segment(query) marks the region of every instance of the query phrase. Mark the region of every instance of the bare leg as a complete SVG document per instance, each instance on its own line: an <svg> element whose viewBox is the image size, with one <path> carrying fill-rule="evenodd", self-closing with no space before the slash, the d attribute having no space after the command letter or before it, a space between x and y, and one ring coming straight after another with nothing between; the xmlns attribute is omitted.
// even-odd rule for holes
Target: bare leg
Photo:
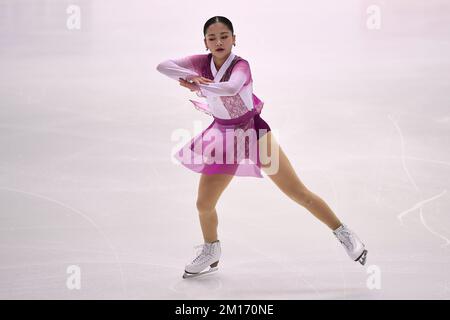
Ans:
<svg viewBox="0 0 450 320"><path fill-rule="evenodd" d="M199 212L199 217L205 243L206 242L213 242L218 240L217 232L218 220L217 213L215 207L220 196L231 181L234 175L218 174L208 175L202 174L200 178L197 201L196 205Z"/></svg>
<svg viewBox="0 0 450 320"><path fill-rule="evenodd" d="M273 170L269 170L270 163L262 166L262 168L276 185L290 198L307 209L309 211L317 218L325 224L332 230L334 230L342 224L327 204L317 195L312 192L301 182L291 164L281 148L278 144L275 138L270 131L260 139L260 146L264 143L267 143L267 148L270 157L270 150L274 150L278 147L279 158L278 170L274 173ZM264 163L267 158L265 148L260 147L261 152L261 161ZM276 159L271 160L276 162Z"/></svg>

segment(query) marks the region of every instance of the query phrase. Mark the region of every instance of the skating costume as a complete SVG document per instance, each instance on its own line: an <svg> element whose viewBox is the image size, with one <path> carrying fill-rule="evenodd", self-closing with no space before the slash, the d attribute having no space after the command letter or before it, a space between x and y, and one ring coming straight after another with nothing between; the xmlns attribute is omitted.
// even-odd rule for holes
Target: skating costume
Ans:
<svg viewBox="0 0 450 320"><path fill-rule="evenodd" d="M192 77L201 76L215 81L208 84L200 84L196 93L199 97L206 98L207 103L189 99L197 109L213 117L213 122L199 134L193 138L174 155L184 166L195 172L207 174L228 174L238 176L263 177L261 173L261 163L259 155L259 139L272 129L260 116L264 104L253 92L252 86L253 82L249 64L246 60L232 53L228 57L219 70L216 69L211 53L187 56L177 59L170 59L158 64L157 70L175 80L182 78L189 81Z"/></svg>

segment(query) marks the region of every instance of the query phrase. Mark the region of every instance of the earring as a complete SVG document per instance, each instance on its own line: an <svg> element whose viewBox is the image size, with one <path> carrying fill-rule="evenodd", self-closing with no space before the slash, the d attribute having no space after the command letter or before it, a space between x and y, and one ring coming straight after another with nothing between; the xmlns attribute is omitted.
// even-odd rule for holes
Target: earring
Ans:
<svg viewBox="0 0 450 320"><path fill-rule="evenodd" d="M206 48L206 51L208 51L208 48Z"/></svg>

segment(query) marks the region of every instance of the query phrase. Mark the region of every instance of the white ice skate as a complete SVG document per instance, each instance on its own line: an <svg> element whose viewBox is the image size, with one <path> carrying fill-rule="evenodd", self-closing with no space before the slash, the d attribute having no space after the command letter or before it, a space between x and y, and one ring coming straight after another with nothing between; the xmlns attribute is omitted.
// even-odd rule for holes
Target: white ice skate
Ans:
<svg viewBox="0 0 450 320"><path fill-rule="evenodd" d="M196 277L214 272L218 270L218 265L221 254L220 240L210 243L205 243L194 248L201 248L201 252L193 259L191 263L187 264L185 267L185 271L183 275L183 279ZM209 266L209 270L203 271Z"/></svg>
<svg viewBox="0 0 450 320"><path fill-rule="evenodd" d="M357 261L364 265L366 261L366 257L368 252L365 248L364 243L360 240L356 234L345 225L341 225L340 227L333 231L334 234L343 245L347 253L352 260Z"/></svg>

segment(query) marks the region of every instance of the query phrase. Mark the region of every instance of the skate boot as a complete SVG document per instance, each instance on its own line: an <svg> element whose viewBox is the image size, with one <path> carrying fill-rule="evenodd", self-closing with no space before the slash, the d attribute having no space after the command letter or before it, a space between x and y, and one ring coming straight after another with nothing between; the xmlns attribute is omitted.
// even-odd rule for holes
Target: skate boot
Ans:
<svg viewBox="0 0 450 320"><path fill-rule="evenodd" d="M365 248L364 243L360 240L356 234L345 225L343 223L340 227L333 231L334 234L343 245L347 253L352 260L357 261L364 265L366 261L366 257L368 252Z"/></svg>
<svg viewBox="0 0 450 320"><path fill-rule="evenodd" d="M196 277L214 272L218 270L218 265L221 254L220 240L217 241L210 243L205 242L205 243L194 248L201 248L201 250L194 259L190 263L185 266L185 271L183 275L183 279ZM208 271L204 269L210 267Z"/></svg>

